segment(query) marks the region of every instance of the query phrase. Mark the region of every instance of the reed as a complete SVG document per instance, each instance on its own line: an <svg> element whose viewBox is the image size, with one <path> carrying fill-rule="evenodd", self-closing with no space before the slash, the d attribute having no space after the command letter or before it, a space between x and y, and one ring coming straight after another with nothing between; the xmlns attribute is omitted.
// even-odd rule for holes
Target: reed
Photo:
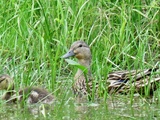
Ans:
<svg viewBox="0 0 160 120"><path fill-rule="evenodd" d="M58 108L55 113L59 114L58 110L68 103L66 101L73 97L71 90L73 76L76 71L75 66L70 66L61 59L60 58L67 50L73 41L80 39L82 39L90 45L93 56L92 69L93 76L97 76L94 79L101 84L100 91L104 90L104 81L100 81L107 78L107 73L115 70L134 69L140 69L149 68L159 64L160 56L160 12L159 1L153 0L142 1L132 0L124 1L126 0L79 0L75 1L65 0L50 0L46 1L38 0L11 0L6 2L2 0L0 3L1 10L0 21L0 64L1 62L0 73L7 73L14 77L15 81L16 89L21 88L19 87L38 85L43 86L53 92L54 95L58 97L61 107L56 106ZM60 116L64 116L64 112L68 110L67 106ZM69 116L76 117L68 112L67 115ZM157 93L154 96L160 98ZM106 94L101 97L107 98ZM63 118L59 116L58 118Z"/></svg>

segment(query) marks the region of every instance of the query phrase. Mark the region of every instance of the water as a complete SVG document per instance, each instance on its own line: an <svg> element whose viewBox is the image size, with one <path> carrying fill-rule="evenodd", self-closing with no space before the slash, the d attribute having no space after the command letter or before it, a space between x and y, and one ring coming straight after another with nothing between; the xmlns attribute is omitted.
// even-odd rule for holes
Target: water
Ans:
<svg viewBox="0 0 160 120"><path fill-rule="evenodd" d="M56 120L117 120L115 119L122 120L133 120L137 119L148 120L159 120L160 118L160 105L159 98L154 97L147 98L137 95L133 97L129 95L122 95L108 96L105 101L103 98L102 98L92 101L77 101L74 96L71 89L72 82L67 80L68 81L64 81L64 83L59 85L60 89L59 89L57 94L56 95L56 99L55 103L51 106L40 105L28 106L29 105L23 106L19 104L6 104L5 101L0 100L0 120L45 120L43 119L51 120L55 119ZM33 113L34 109L39 111L38 112L34 112ZM156 96L158 97L158 95L154 95Z"/></svg>
<svg viewBox="0 0 160 120"><path fill-rule="evenodd" d="M62 99L57 100L56 104L49 109L47 108L46 110L42 109L44 107L39 107L41 111L35 114L31 113L31 112L28 108L28 107L25 108L18 105L10 104L10 105L2 103L1 102L0 119L3 120L16 120L20 119L27 120L33 119L37 120L46 119L55 119L72 120L70 119L78 120L82 120L86 119L91 120L116 120L116 119L120 120L120 119L124 120L133 119L156 120L160 119L160 107L158 101L157 101L152 98L147 99L139 96L138 97L134 97L132 102L129 96L125 96L119 95L120 96L115 96L113 97L109 96L106 101L102 100L98 100L98 102L85 102L77 104L72 96L66 100ZM45 112L44 114L42 113Z"/></svg>

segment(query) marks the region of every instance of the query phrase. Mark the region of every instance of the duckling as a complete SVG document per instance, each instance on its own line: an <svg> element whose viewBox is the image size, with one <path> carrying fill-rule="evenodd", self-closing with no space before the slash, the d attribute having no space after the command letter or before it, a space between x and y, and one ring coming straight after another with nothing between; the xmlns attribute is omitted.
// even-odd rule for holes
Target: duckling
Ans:
<svg viewBox="0 0 160 120"><path fill-rule="evenodd" d="M16 93L14 90L14 85L13 80L10 76L6 74L2 74L1 76L0 74L0 90L7 90L7 92L3 95L2 99L5 100L9 101L8 102L8 103L12 101L9 100L11 97L12 96ZM14 101L13 99L12 102Z"/></svg>
<svg viewBox="0 0 160 120"><path fill-rule="evenodd" d="M156 90L157 88L156 83L159 83L160 81L160 77L152 76L151 78L153 79L150 79L150 75L154 72L158 70L158 68L155 68L151 69L142 70L124 71L116 71L108 74L108 77L106 83L109 83L108 89L108 93L110 94L117 93L123 93L127 94L134 86L134 92L143 94L145 90L145 87L150 87L150 92L152 92ZM87 92L90 91L88 92L92 91L92 84L93 80L91 76L91 68L90 70L92 57L91 52L89 47L84 41L78 40L80 41L75 41L71 46L69 51L64 55L60 58L64 58L65 59L73 56L74 58L75 56L78 60L79 64L85 66L88 70L87 80L82 70L80 69L78 69L78 70L74 77L74 82L73 89L74 93L80 97L84 95L91 94ZM96 88L98 87L98 83L96 83Z"/></svg>
<svg viewBox="0 0 160 120"><path fill-rule="evenodd" d="M42 88L36 87L27 87L19 90L18 93L18 97L15 90L14 89L14 83L13 79L8 75L5 74L1 75L0 76L0 90L7 90L7 91L2 98L2 99L7 101L7 103L23 102L21 101L24 100L27 102L25 103L32 104L37 103L52 104L54 102L54 98L53 95L46 90Z"/></svg>

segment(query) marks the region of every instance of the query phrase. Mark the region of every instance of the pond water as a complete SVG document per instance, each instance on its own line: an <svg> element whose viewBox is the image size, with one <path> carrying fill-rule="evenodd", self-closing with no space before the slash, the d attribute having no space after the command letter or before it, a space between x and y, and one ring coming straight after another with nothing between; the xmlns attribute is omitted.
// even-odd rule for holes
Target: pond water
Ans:
<svg viewBox="0 0 160 120"><path fill-rule="evenodd" d="M59 88L56 95L56 100L54 104L50 106L42 105L36 105L30 106L18 104L6 104L5 101L0 100L0 120L45 120L43 119L50 120L54 120L52 119L59 120L118 120L140 120L160 120L160 94L159 96L160 91L155 92L155 96L146 98L139 95L132 96L128 95L116 95L108 96L105 100L102 98L97 99L99 100L89 101L83 100L79 102L74 96L71 89L72 84L72 80L66 80L68 81L62 81L61 79L59 84L57 84L57 89L59 86L60 90ZM2 91L1 95L5 92L3 91ZM65 80L67 79L62 78Z"/></svg>
<svg viewBox="0 0 160 120"><path fill-rule="evenodd" d="M31 120L29 119L41 120L48 119L48 120L52 119L73 120L71 119L78 120L84 120L88 119L89 120L117 120L115 119L121 120L119 119L126 120L130 119L155 120L159 120L160 118L160 107L158 102L156 98L144 98L139 96L133 97L132 101L129 96L125 96L121 95L117 96L108 96L107 100L101 100L101 99L96 102L91 102L87 101L85 102L77 103L72 95L68 98L64 96L57 100L53 106L47 106L39 105L22 107L21 105L17 104L18 105L10 104L5 104L2 100L1 102L0 119L3 120ZM32 109L36 109L37 108L39 110L38 113L31 113Z"/></svg>

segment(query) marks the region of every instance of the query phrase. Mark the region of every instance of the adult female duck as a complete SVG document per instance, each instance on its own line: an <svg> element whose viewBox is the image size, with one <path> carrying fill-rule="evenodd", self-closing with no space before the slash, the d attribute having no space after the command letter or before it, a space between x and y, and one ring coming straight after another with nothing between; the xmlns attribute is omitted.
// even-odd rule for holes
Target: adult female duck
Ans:
<svg viewBox="0 0 160 120"><path fill-rule="evenodd" d="M108 87L108 93L112 94L113 93L124 93L126 94L130 92L130 90L134 88L134 92L136 93L137 92L144 95L145 87L149 87L151 93L156 90L158 85L156 84L160 82L160 77L154 76L153 77L152 73L158 70L158 68L154 68L152 69L141 70L123 71L119 71L113 72L109 74L107 79L107 83L110 83ZM92 91L92 87L93 80L91 77L91 68L90 70L92 56L91 53L89 46L83 41L75 41L71 46L69 51L64 55L61 57L65 59L73 56L77 58L80 65L81 65L85 66L88 70L87 80L82 70L80 68L75 75L74 80L73 90L76 95L81 96L88 94L89 92L87 91ZM152 74L152 77L149 76L151 76ZM96 87L98 86L97 84Z"/></svg>

